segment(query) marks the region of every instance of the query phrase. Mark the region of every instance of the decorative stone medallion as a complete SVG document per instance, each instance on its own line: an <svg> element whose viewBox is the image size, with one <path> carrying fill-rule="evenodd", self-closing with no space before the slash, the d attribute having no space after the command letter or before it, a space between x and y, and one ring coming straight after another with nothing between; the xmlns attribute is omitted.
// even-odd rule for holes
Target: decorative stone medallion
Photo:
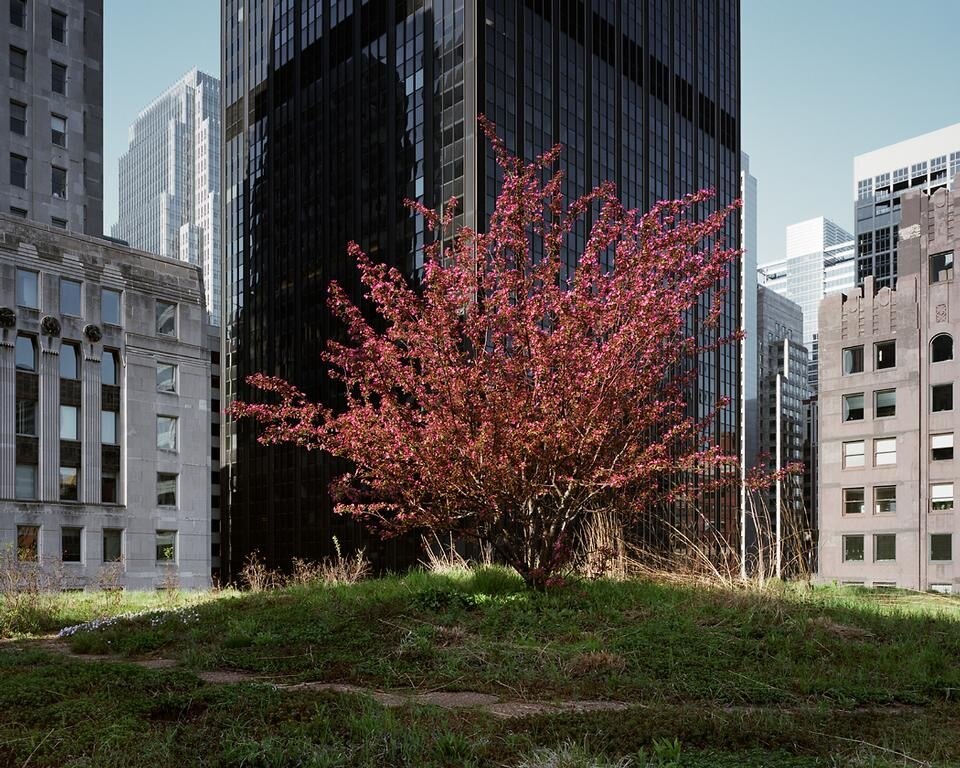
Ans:
<svg viewBox="0 0 960 768"><path fill-rule="evenodd" d="M84 327L84 334L88 340L94 343L99 342L102 338L102 332L99 326L93 324L89 324Z"/></svg>
<svg viewBox="0 0 960 768"><path fill-rule="evenodd" d="M61 332L61 323L57 318L48 315L43 317L40 324L41 332L45 335L53 337L59 337Z"/></svg>

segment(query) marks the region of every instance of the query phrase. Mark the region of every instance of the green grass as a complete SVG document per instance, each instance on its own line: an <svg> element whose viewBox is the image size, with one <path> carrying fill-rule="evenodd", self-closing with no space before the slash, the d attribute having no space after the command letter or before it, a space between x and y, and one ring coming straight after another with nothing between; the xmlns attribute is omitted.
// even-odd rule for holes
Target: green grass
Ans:
<svg viewBox="0 0 960 768"><path fill-rule="evenodd" d="M575 583L544 594L526 591L514 575L495 569L443 575L418 573L341 586L300 586L259 594L228 593L198 597L188 611L127 620L96 631L79 632L67 640L75 652L168 657L182 662L177 669L149 670L123 663L89 663L51 654L30 645L0 647L0 765L62 766L509 766L532 768L610 768L859 766L865 768L912 765L897 753L935 765L960 765L960 601L945 597L831 588L785 588L763 593L640 581ZM505 721L477 711L449 711L416 705L386 710L367 697L315 691L279 691L261 684L204 685L193 672L208 669L236 669L277 676L279 681L319 680L385 688L490 692L509 699L615 699L633 704L627 711L545 715ZM58 614L65 624L96 611L71 594L72 608Z"/></svg>

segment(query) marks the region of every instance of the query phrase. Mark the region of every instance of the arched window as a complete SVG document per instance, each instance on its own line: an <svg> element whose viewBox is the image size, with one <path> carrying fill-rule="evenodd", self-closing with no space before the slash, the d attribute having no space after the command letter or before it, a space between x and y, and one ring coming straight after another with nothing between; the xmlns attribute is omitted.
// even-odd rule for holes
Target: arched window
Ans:
<svg viewBox="0 0 960 768"><path fill-rule="evenodd" d="M952 337L948 334L940 334L931 341L931 354L932 362L938 362L953 360L953 342Z"/></svg>

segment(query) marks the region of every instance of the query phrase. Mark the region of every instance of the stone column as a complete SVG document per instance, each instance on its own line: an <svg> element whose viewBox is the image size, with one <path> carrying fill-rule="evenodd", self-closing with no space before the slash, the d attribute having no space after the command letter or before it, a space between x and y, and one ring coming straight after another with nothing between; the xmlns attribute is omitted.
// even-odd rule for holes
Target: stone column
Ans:
<svg viewBox="0 0 960 768"><path fill-rule="evenodd" d="M82 413L82 467L81 472L82 500L89 504L99 504L101 499L102 452L101 445L101 420L102 398L101 375L101 345L85 341L82 345L83 370L81 375L83 404Z"/></svg>
<svg viewBox="0 0 960 768"><path fill-rule="evenodd" d="M11 499L15 496L15 470L15 385L16 381L15 358L15 345L17 334L15 328L5 328L0 333L0 498Z"/></svg>
<svg viewBox="0 0 960 768"><path fill-rule="evenodd" d="M59 357L60 338L41 335L38 339L39 347L39 418L40 422L39 437L39 498L44 501L59 501L59 454L60 402Z"/></svg>

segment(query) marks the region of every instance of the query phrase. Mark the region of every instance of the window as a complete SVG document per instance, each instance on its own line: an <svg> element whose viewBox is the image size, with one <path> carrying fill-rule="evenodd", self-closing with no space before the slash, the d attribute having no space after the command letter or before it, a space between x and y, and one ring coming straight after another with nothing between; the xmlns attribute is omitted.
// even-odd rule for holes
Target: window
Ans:
<svg viewBox="0 0 960 768"><path fill-rule="evenodd" d="M103 324L117 325L121 325L121 292L105 288L101 290L101 320Z"/></svg>
<svg viewBox="0 0 960 768"><path fill-rule="evenodd" d="M10 24L21 28L25 28L26 12L26 0L10 0Z"/></svg>
<svg viewBox="0 0 960 768"><path fill-rule="evenodd" d="M60 439L65 440L78 440L78 407L74 406L60 405Z"/></svg>
<svg viewBox="0 0 960 768"><path fill-rule="evenodd" d="M19 135L26 135L27 113L27 105L14 101L10 101L10 122L9 126L12 133Z"/></svg>
<svg viewBox="0 0 960 768"><path fill-rule="evenodd" d="M953 399L952 384L933 385L931 392L931 408L932 412L944 412L953 410Z"/></svg>
<svg viewBox="0 0 960 768"><path fill-rule="evenodd" d="M35 500L37 497L36 489L37 485L37 466L28 464L17 464L15 468L15 498L18 500Z"/></svg>
<svg viewBox="0 0 960 768"><path fill-rule="evenodd" d="M896 560L896 534L874 534L874 562L888 562Z"/></svg>
<svg viewBox="0 0 960 768"><path fill-rule="evenodd" d="M16 269L16 283L17 305L35 309L39 308L38 295L38 273L26 270Z"/></svg>
<svg viewBox="0 0 960 768"><path fill-rule="evenodd" d="M932 592L943 594L953 594L953 588L952 584L930 584L928 589Z"/></svg>
<svg viewBox="0 0 960 768"><path fill-rule="evenodd" d="M118 355L116 351L110 350L104 350L101 359L101 383L107 385L118 386Z"/></svg>
<svg viewBox="0 0 960 768"><path fill-rule="evenodd" d="M51 10L51 36L53 40L62 43L66 43L66 30L67 16L59 11Z"/></svg>
<svg viewBox="0 0 960 768"><path fill-rule="evenodd" d="M55 227L66 230L68 226L68 220L56 217L51 217L51 224Z"/></svg>
<svg viewBox="0 0 960 768"><path fill-rule="evenodd" d="M62 278L60 281L60 312L62 315L81 316L81 283L73 280Z"/></svg>
<svg viewBox="0 0 960 768"><path fill-rule="evenodd" d="M843 444L843 464L844 468L854 468L863 467L865 463L865 448L864 441L859 441L847 442Z"/></svg>
<svg viewBox="0 0 960 768"><path fill-rule="evenodd" d="M177 418L168 416L157 416L157 449L176 452L177 450Z"/></svg>
<svg viewBox="0 0 960 768"><path fill-rule="evenodd" d="M51 166L51 193L54 197L62 199L67 199L67 170L56 166Z"/></svg>
<svg viewBox="0 0 960 768"><path fill-rule="evenodd" d="M864 420L864 397L863 393L843 395L843 407L842 409L844 422Z"/></svg>
<svg viewBox="0 0 960 768"><path fill-rule="evenodd" d="M177 304L158 300L156 303L156 326L158 335L171 336L177 336L176 319Z"/></svg>
<svg viewBox="0 0 960 768"><path fill-rule="evenodd" d="M951 460L954 458L954 437L952 433L931 435L931 459L934 461Z"/></svg>
<svg viewBox="0 0 960 768"><path fill-rule="evenodd" d="M862 346L847 348L843 350L843 374L846 375L863 372L863 365L864 359Z"/></svg>
<svg viewBox="0 0 960 768"><path fill-rule="evenodd" d="M21 81L26 81L27 55L26 51L15 47L11 47L9 53L9 73L11 78Z"/></svg>
<svg viewBox="0 0 960 768"><path fill-rule="evenodd" d="M56 146L63 147L67 147L67 122L65 118L55 114L51 114L51 141Z"/></svg>
<svg viewBox="0 0 960 768"><path fill-rule="evenodd" d="M103 547L103 562L107 563L114 562L121 562L122 558L122 529L110 528L104 528L102 533Z"/></svg>
<svg viewBox="0 0 960 768"><path fill-rule="evenodd" d="M78 563L82 561L82 528L78 527L63 527L61 530L61 557L63 562L71 562Z"/></svg>
<svg viewBox="0 0 960 768"><path fill-rule="evenodd" d="M176 538L177 532L173 530L156 530L156 561L159 563L170 563L176 561Z"/></svg>
<svg viewBox="0 0 960 768"><path fill-rule="evenodd" d="M896 438L883 438L874 440L875 466L892 465L896 463Z"/></svg>
<svg viewBox="0 0 960 768"><path fill-rule="evenodd" d="M938 483L931 486L931 511L952 511L954 508L954 483Z"/></svg>
<svg viewBox="0 0 960 768"><path fill-rule="evenodd" d="M157 472L157 505L175 507L177 503L177 474L171 473L165 473Z"/></svg>
<svg viewBox="0 0 960 768"><path fill-rule="evenodd" d="M157 390L160 392L167 392L172 393L176 392L176 378L177 366L173 364L161 363L157 363Z"/></svg>
<svg viewBox="0 0 960 768"><path fill-rule="evenodd" d="M939 362L948 361L953 359L953 350L952 337L948 334L938 334L931 342L931 359L934 363Z"/></svg>
<svg viewBox="0 0 960 768"><path fill-rule="evenodd" d="M66 95L67 70L66 66L55 62L51 62L51 88L54 92L62 95Z"/></svg>
<svg viewBox="0 0 960 768"><path fill-rule="evenodd" d="M59 359L59 372L60 378L75 380L79 378L80 367L79 356L79 348L74 344L66 342L62 344Z"/></svg>
<svg viewBox="0 0 960 768"><path fill-rule="evenodd" d="M14 206L10 206L9 211L10 215L25 219L28 217L28 211Z"/></svg>
<svg viewBox="0 0 960 768"><path fill-rule="evenodd" d="M952 280L953 276L953 251L929 255L929 282L932 284Z"/></svg>
<svg viewBox="0 0 960 768"><path fill-rule="evenodd" d="M879 418L896 416L896 389L889 389L887 390L879 390L874 393L875 399L875 417Z"/></svg>
<svg viewBox="0 0 960 768"><path fill-rule="evenodd" d="M21 561L32 562L38 562L40 554L40 530L39 526L27 525L17 525L17 559Z"/></svg>
<svg viewBox="0 0 960 768"><path fill-rule="evenodd" d="M65 467L61 466L59 470L59 499L62 501L78 501L79 479L79 469L75 467Z"/></svg>
<svg viewBox="0 0 960 768"><path fill-rule="evenodd" d="M875 349L876 369L879 370L894 368L896 365L896 346L895 341L886 341L875 344Z"/></svg>
<svg viewBox="0 0 960 768"><path fill-rule="evenodd" d="M10 184L13 186L26 189L27 183L27 158L16 154L10 154Z"/></svg>
<svg viewBox="0 0 960 768"><path fill-rule="evenodd" d="M878 486L874 488L874 514L896 514L896 486Z"/></svg>
<svg viewBox="0 0 960 768"><path fill-rule="evenodd" d="M864 487L848 488L843 489L843 513L847 515L854 514L861 514L864 510Z"/></svg>
<svg viewBox="0 0 960 768"><path fill-rule="evenodd" d="M948 561L952 560L952 534L948 533L930 534L930 557L931 561Z"/></svg>
<svg viewBox="0 0 960 768"><path fill-rule="evenodd" d="M16 435L37 436L37 427L36 412L37 402L29 400L16 400Z"/></svg>
<svg viewBox="0 0 960 768"><path fill-rule="evenodd" d="M846 562L864 561L864 535L848 535L843 537L843 560Z"/></svg>
<svg viewBox="0 0 960 768"><path fill-rule="evenodd" d="M33 337L20 334L17 338L15 353L15 360L16 368L20 370L33 371L37 370L35 341Z"/></svg>
<svg viewBox="0 0 960 768"><path fill-rule="evenodd" d="M118 480L116 472L103 472L101 476L101 503L117 503L118 499Z"/></svg>
<svg viewBox="0 0 960 768"><path fill-rule="evenodd" d="M101 441L103 444L114 445L118 444L118 426L119 414L111 410L101 410Z"/></svg>

